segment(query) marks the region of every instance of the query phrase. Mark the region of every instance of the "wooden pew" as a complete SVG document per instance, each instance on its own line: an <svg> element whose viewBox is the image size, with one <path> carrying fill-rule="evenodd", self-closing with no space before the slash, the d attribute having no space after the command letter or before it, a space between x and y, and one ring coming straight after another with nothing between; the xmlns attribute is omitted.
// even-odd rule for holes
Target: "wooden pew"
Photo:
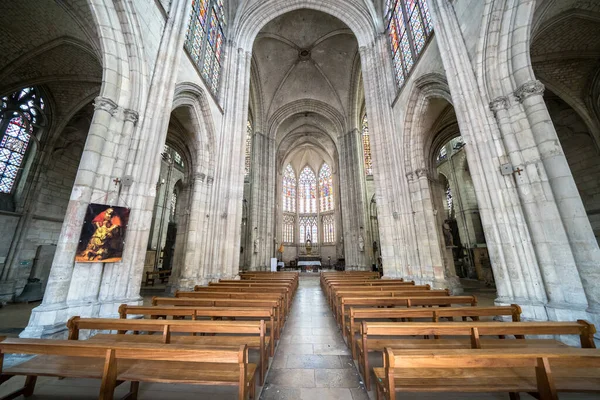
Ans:
<svg viewBox="0 0 600 400"><path fill-rule="evenodd" d="M205 385L225 385L238 386L238 400L245 400L249 394L251 398L255 398L255 377L256 365L248 363L246 347L228 348L177 345L126 343L116 343L110 344L91 341L24 339L9 338L0 342L0 357L7 353L38 355L36 357L10 368L1 368L0 384L15 376L27 376L25 386L3 399L11 399L21 395L30 396L34 392L37 376L44 376L97 379L102 381L98 400L113 400L115 387L125 381L131 381L131 389L126 399L136 399L140 382L151 382Z"/></svg>
<svg viewBox="0 0 600 400"><path fill-rule="evenodd" d="M218 298L206 299L184 298L160 297L153 297L152 302L152 306L163 306L212 307L255 307L262 308L266 307L270 308L274 308L277 331L281 332L283 325L283 310L280 309L280 302L276 300L271 300L257 299L251 300L241 299L222 299Z"/></svg>
<svg viewBox="0 0 600 400"><path fill-rule="evenodd" d="M194 292L209 293L229 292L265 294L264 293L274 294L278 293L284 297L284 303L286 311L286 314L289 313L291 306L291 293L289 288L281 287L261 287L227 286L216 285L212 286L194 286Z"/></svg>
<svg viewBox="0 0 600 400"><path fill-rule="evenodd" d="M419 290L398 290L374 292L347 292L336 296L334 300L334 306L333 310L335 319L341 327L342 323L340 319L347 311L346 304L348 298L356 299L361 298L381 298L386 297L390 298L399 297L403 298L408 297L414 298L419 297L450 297L450 293L449 290L434 290L423 289Z"/></svg>
<svg viewBox="0 0 600 400"><path fill-rule="evenodd" d="M600 392L600 351L593 349L565 348L531 349L489 349L479 350L463 349L427 351L417 350L400 352L386 347L384 354L384 368L374 368L377 387L377 400L384 399L396 400L396 391L407 392L508 392L511 399L518 399L518 392L527 392L542 400L557 400L559 392Z"/></svg>
<svg viewBox="0 0 600 400"><path fill-rule="evenodd" d="M339 298L343 296L359 297L364 296L364 297L371 296L394 296L394 293L409 293L422 292L432 293L433 296L441 295L446 296L450 295L449 289L441 290L431 290L430 285L419 285L417 286L391 286L356 288L352 288L342 287L338 289L333 289L331 293L331 300L330 305L332 309L339 303Z"/></svg>
<svg viewBox="0 0 600 400"><path fill-rule="evenodd" d="M372 280L370 281L349 282L343 281L335 281L327 283L326 287L323 289L328 300L329 300L333 291L340 290L349 290L362 288L379 287L411 287L415 286L415 281L391 280ZM422 287L430 285L418 285Z"/></svg>
<svg viewBox="0 0 600 400"><path fill-rule="evenodd" d="M274 308L215 307L197 307L155 306L131 306L123 303L119 308L119 317L126 320L128 315L139 315L148 316L152 319L165 319L169 316L175 319L189 317L193 320L197 320L201 318L242 318L247 319L251 318L265 321L265 326L269 335L270 349L270 357L274 356L274 347L275 339L278 339L280 334L277 330Z"/></svg>
<svg viewBox="0 0 600 400"><path fill-rule="evenodd" d="M175 291L175 298L192 298L196 299L211 298L218 299L216 298L225 299L245 299L252 300L256 299L261 300L263 299L268 300L275 300L279 302L280 309L282 313L282 318L286 317L289 311L285 299L284 295L275 293L255 293L233 292L223 292L219 291L213 292L199 292L195 291L191 292L185 291Z"/></svg>
<svg viewBox="0 0 600 400"><path fill-rule="evenodd" d="M433 322L438 322L445 318L452 320L455 318L459 318L466 322L468 317L474 321L478 321L480 317L495 317L510 316L513 322L519 322L522 310L520 306L514 304L509 306L467 307L411 308L361 308L349 307L349 317L345 325L347 328L348 346L351 348L353 359L356 359L356 352L354 335L360 332L360 321L370 320L391 319L401 319L411 323L413 318L429 319Z"/></svg>
<svg viewBox="0 0 600 400"><path fill-rule="evenodd" d="M366 388L370 391L370 381L368 353L373 351L380 352L389 347L394 349L398 352L411 349L442 349L471 348L475 349L488 348L517 348L564 347L568 345L554 339L525 339L525 335L579 335L581 346L585 348L595 348L593 336L596 331L594 325L582 320L576 322L451 322L439 323L410 322L406 323L372 322L363 321L361 327L361 339L356 341L356 351L359 366L364 378ZM415 339L406 337L420 335L451 336L459 336L459 338L445 339ZM499 337L514 336L518 339L499 339ZM482 338L482 336L495 336L496 338ZM377 339L383 335L386 339ZM387 338L390 336L397 336L397 338Z"/></svg>
<svg viewBox="0 0 600 400"><path fill-rule="evenodd" d="M99 341L105 343L153 343L233 347L237 348L242 345L259 351L260 361L260 381L263 385L269 358L269 340L265 335L266 330L264 321L200 321L176 320L124 319L83 318L74 315L67 323L69 331L68 340L79 340L80 330L105 331L117 331L117 334L96 334L87 340L92 341ZM197 334L217 334L226 336L197 336ZM136 333L145 332L150 333L143 336ZM190 336L172 334L186 333ZM152 335L157 332L163 335ZM125 334L130 331L135 334Z"/></svg>
<svg viewBox="0 0 600 400"><path fill-rule="evenodd" d="M228 284L239 285L254 285L258 284L275 285L289 287L294 295L296 291L298 286L299 280L290 280L284 279L284 280L272 278L268 279L256 278L255 279L233 280L219 280L219 282L212 282L208 285Z"/></svg>
<svg viewBox="0 0 600 400"><path fill-rule="evenodd" d="M450 296L428 297L412 297L359 297L355 298L349 297L343 297L341 300L340 315L345 316L340 318L341 322L341 328L342 332L346 333L346 320L345 315L348 313L347 308L352 306L359 307L401 307L405 308L414 307L449 307L453 305L477 306L477 300L475 296Z"/></svg>

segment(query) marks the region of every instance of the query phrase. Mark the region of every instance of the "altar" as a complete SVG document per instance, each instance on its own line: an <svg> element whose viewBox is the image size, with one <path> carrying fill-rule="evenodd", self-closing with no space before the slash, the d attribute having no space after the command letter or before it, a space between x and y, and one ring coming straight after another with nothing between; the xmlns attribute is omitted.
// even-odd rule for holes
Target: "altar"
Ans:
<svg viewBox="0 0 600 400"><path fill-rule="evenodd" d="M315 260L302 260L298 261L297 266L300 267L303 272L313 272L318 271L321 266L321 261Z"/></svg>

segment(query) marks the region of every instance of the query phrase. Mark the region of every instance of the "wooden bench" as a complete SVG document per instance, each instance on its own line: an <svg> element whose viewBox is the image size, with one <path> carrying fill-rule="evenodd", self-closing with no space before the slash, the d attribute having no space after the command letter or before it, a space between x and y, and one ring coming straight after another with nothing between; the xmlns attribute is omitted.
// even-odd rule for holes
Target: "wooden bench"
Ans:
<svg viewBox="0 0 600 400"><path fill-rule="evenodd" d="M261 279L255 278L257 279L233 280L221 280L218 282L213 282L209 283L209 286L216 285L244 285L242 286L260 284L267 285L288 287L294 295L298 286L299 280L291 280L269 279Z"/></svg>
<svg viewBox="0 0 600 400"><path fill-rule="evenodd" d="M153 287L156 279L160 279L161 283L165 283L169 278L171 275L171 270L160 270L158 271L146 271L146 278L145 285L148 286L150 285Z"/></svg>
<svg viewBox="0 0 600 400"><path fill-rule="evenodd" d="M238 386L238 400L244 400L249 396L255 399L255 377L256 365L248 363L247 347L227 348L177 345L126 343L107 343L87 341L30 339L17 339L9 338L0 342L0 357L8 353L38 355L32 359L10 368L2 368L0 376L0 384L15 376L27 376L24 387L2 398L6 400L23 395L27 397L33 394L38 376L98 379L102 381L98 400L113 400L115 387L126 381L131 382L131 389L125 399L136 400L140 382L151 382L206 385L225 385Z"/></svg>
<svg viewBox="0 0 600 400"><path fill-rule="evenodd" d="M356 341L356 351L359 366L364 378L366 388L370 391L370 381L368 352L381 352L387 347L395 349L397 353L402 350L415 349L497 348L517 348L564 347L568 345L554 339L525 339L525 335L579 335L581 346L585 348L595 348L593 336L596 331L594 325L582 320L576 322L456 322L434 323L411 322L407 323L369 322L363 321L361 327L361 339ZM406 337L423 335L446 336L459 337L448 339L410 339ZM515 340L505 339L506 336L516 336ZM480 338L483 336L495 336L495 338ZM397 338L388 338L395 335ZM383 336L387 338L377 338Z"/></svg>
<svg viewBox="0 0 600 400"><path fill-rule="evenodd" d="M269 335L270 349L271 358L274 354L274 347L275 339L279 338L274 316L274 308L254 308L232 307L187 307L165 306L131 306L123 303L119 308L119 317L127 320L127 316L136 315L148 316L152 319L165 319L169 316L175 319L189 317L193 320L197 320L201 318L231 318L256 319L265 321L265 326Z"/></svg>
<svg viewBox="0 0 600 400"><path fill-rule="evenodd" d="M346 305L349 300L345 299L374 298L393 298L397 297L401 298L434 297L450 297L450 292L447 290L430 290L422 289L424 290L407 291L403 290L393 291L369 292L347 292L337 295L334 301L334 305L333 312L337 322L341 325L341 316L343 316L347 310Z"/></svg>
<svg viewBox="0 0 600 400"><path fill-rule="evenodd" d="M339 305L339 299L344 296L349 297L367 297L371 296L386 297L403 297L403 293L414 293L417 295L424 293L429 293L433 296L449 296L450 294L449 290L433 290L427 285L417 286L397 286L381 287L341 289L332 291L331 296L331 306L332 310L336 305Z"/></svg>
<svg viewBox="0 0 600 400"><path fill-rule="evenodd" d="M558 400L558 392L600 392L600 351L593 349L565 348L531 349L496 349L474 350L468 349L425 351L419 350L398 352L390 348L386 348L384 354L384 368L374 368L377 388L377 399L386 399L395 400L397 391L404 392L509 392L511 399L519 399L518 392L526 392L541 400Z"/></svg>
<svg viewBox="0 0 600 400"><path fill-rule="evenodd" d="M293 293L290 287L279 286L275 286L267 284L258 283L237 285L231 284L221 284L217 283L217 284L206 286L201 286L197 285L193 288L195 292L213 292L217 291L228 292L262 293L279 293L284 296L287 312L289 312L293 296Z"/></svg>
<svg viewBox="0 0 600 400"><path fill-rule="evenodd" d="M283 312L280 308L280 302L276 300L265 300L257 299L251 300L241 299L223 299L217 298L207 299L185 298L159 297L153 297L152 302L152 306L171 306L202 307L239 307L262 308L266 307L275 309L275 322L278 332L281 332L283 325Z"/></svg>
<svg viewBox="0 0 600 400"><path fill-rule="evenodd" d="M386 308L382 309L378 308L360 308L350 307L346 325L347 329L348 346L351 348L353 359L356 359L356 352L354 335L360 332L361 325L359 322L364 320L399 319L409 322L416 318L423 319L428 319L432 322L438 322L445 318L452 322L454 318L459 318L466 322L468 317L474 321L478 321L480 317L498 317L509 316L513 322L519 322L522 310L520 306L514 304L509 306L469 307L413 308L396 308L390 309Z"/></svg>
<svg viewBox="0 0 600 400"><path fill-rule="evenodd" d="M89 338L90 341L100 341L106 343L153 343L234 347L238 348L241 344L259 351L260 361L260 381L262 386L268 365L270 344L265 332L266 332L264 321L200 321L178 320L126 319L81 318L75 315L66 323L69 330L68 340L79 340L81 330L102 331L117 331L117 334L97 334ZM225 336L197 336L197 334L217 334ZM184 333L191 335L172 335ZM141 331L149 334L140 335ZM158 332L162 335L153 335ZM131 332L135 334L125 334Z"/></svg>
<svg viewBox="0 0 600 400"><path fill-rule="evenodd" d="M373 280L370 282L362 281L357 283L343 282L333 281L335 282L328 283L324 289L325 294L328 300L331 298L332 292L339 290L350 290L355 289L360 290L361 288L382 287L412 287L416 286L414 281L392 280L380 281L382 280ZM419 285L421 287L428 286L430 285Z"/></svg>
<svg viewBox="0 0 600 400"><path fill-rule="evenodd" d="M196 299L211 298L245 299L252 300L257 299L274 300L278 301L283 318L285 318L289 312L284 295L276 293L256 293L234 292L227 292L218 290L209 292L195 291L191 292L185 291L175 291L175 298L192 298Z"/></svg>

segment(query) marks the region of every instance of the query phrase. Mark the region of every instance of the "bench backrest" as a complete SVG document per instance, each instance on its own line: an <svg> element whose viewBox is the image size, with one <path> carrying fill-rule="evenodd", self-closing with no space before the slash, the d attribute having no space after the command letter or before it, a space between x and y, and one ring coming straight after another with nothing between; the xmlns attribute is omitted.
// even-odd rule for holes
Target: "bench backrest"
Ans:
<svg viewBox="0 0 600 400"><path fill-rule="evenodd" d="M280 301L273 299L251 299L253 300L245 299L213 298L183 298L161 297L153 297L152 302L153 305L162 305L183 306L228 307L234 306L235 307L274 307L279 308Z"/></svg>
<svg viewBox="0 0 600 400"><path fill-rule="evenodd" d="M264 320L256 321L200 321L178 320L133 319L81 318L77 316L73 316L67 323L69 334L68 338L71 340L77 340L81 330L118 331L121 335L129 331L138 332L162 332L164 343L170 343L170 333L202 333L239 334L256 335L264 337L265 333L265 325Z"/></svg>
<svg viewBox="0 0 600 400"><path fill-rule="evenodd" d="M123 303L119 308L119 317L125 319L129 315L162 316L184 317L188 316L193 318L198 317L231 317L264 318L268 319L274 316L274 307L268 307L259 308L249 307L195 307L183 306L179 307L173 306L131 306Z"/></svg>
<svg viewBox="0 0 600 400"><path fill-rule="evenodd" d="M347 307L351 305L358 306L368 306L372 307L377 306L403 306L407 307L418 306L432 306L460 304L468 304L473 306L477 305L477 300L475 296L406 296L404 297L343 297L340 302Z"/></svg>
<svg viewBox="0 0 600 400"><path fill-rule="evenodd" d="M511 316L513 322L519 322L522 311L520 306L514 304L509 306L471 307L454 307L420 308L361 308L349 307L349 317L354 320L359 319L407 318L430 318L432 322L436 322L441 318L484 317L507 316Z"/></svg>
<svg viewBox="0 0 600 400"><path fill-rule="evenodd" d="M480 348L479 340L480 336L501 336L512 335L516 336L535 335L576 335L580 337L581 346L585 348L595 348L593 336L596 331L595 326L584 320L579 320L575 322L480 322L448 322L444 323L414 322L404 323L382 322L371 322L363 321L361 327L361 335L363 339L372 336L406 336L423 335L446 336L467 336L471 337L472 348Z"/></svg>

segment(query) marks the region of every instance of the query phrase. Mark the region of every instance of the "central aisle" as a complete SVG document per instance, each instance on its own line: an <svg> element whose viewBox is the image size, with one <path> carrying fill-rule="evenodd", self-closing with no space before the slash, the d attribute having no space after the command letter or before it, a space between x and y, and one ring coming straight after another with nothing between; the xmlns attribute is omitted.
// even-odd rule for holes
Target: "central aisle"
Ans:
<svg viewBox="0 0 600 400"><path fill-rule="evenodd" d="M369 398L353 362L350 353L341 336L319 284L319 274L309 275L301 275L298 290L273 361L267 376L266 383L261 396L261 400L292 400L299 399L322 400L365 400Z"/></svg>

